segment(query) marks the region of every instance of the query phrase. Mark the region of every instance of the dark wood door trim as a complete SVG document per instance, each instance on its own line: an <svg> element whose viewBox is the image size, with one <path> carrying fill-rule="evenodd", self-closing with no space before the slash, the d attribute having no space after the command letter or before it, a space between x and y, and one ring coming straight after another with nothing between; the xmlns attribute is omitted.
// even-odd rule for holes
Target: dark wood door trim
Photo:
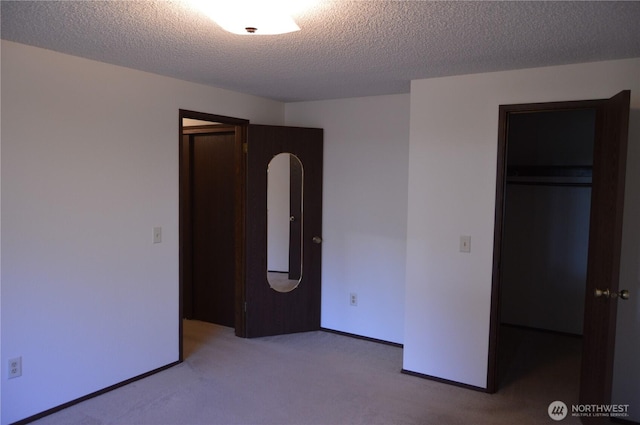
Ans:
<svg viewBox="0 0 640 425"><path fill-rule="evenodd" d="M183 135L204 134L211 134L224 133L235 132L235 126L223 125L201 125L199 126L194 126L184 127L182 133Z"/></svg>
<svg viewBox="0 0 640 425"><path fill-rule="evenodd" d="M179 275L180 289L179 293L180 301L180 318L189 318L193 316L193 289L191 284L192 280L192 253L191 230L192 226L191 221L191 186L190 182L191 170L191 136L181 133L180 158L179 221Z"/></svg>
<svg viewBox="0 0 640 425"><path fill-rule="evenodd" d="M245 204L245 190L246 178L243 146L246 140L248 120L181 109L179 113L179 276L179 361L183 361L183 329L182 322L185 312L183 307L185 298L185 279L190 279L189 266L190 247L192 243L189 229L190 223L188 205L190 201L189 182L190 165L188 161L188 152L184 137L183 119L187 118L224 124L227 127L217 126L192 127L186 133L197 133L217 131L235 131L235 139L234 150L236 182L235 187L235 238L237 242L235 250L235 327L236 335L243 336L245 332L245 325L243 311L244 289L244 252L245 230L244 226Z"/></svg>
<svg viewBox="0 0 640 425"><path fill-rule="evenodd" d="M232 126L244 126L249 124L249 120L238 118L231 117L200 112L189 110L179 109L180 119L180 127L182 132L182 119L185 118L231 125Z"/></svg>
<svg viewBox="0 0 640 425"><path fill-rule="evenodd" d="M246 267L246 200L247 168L246 151L249 121L242 125L236 125L235 140L235 165L236 183L235 202L236 206L235 229L236 238L235 269L236 282L235 287L235 332L236 336L243 337L247 337L246 324L245 297Z"/></svg>
<svg viewBox="0 0 640 425"><path fill-rule="evenodd" d="M496 202L494 223L494 250L492 276L489 347L487 381L487 392L492 393L498 391L498 351L500 319L500 301L501 265L506 185L507 145L509 126L509 114L585 109L596 109L602 106L602 100L586 100L578 101L501 105L499 107L498 138L498 148L496 186Z"/></svg>

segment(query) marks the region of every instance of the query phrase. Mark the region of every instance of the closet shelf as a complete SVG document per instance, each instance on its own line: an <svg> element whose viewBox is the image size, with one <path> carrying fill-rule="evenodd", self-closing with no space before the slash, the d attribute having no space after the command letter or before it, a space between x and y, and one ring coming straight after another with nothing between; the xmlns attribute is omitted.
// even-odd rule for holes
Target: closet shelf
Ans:
<svg viewBox="0 0 640 425"><path fill-rule="evenodd" d="M561 186L590 187L592 182L592 166L508 166L507 171L506 184L530 185Z"/></svg>

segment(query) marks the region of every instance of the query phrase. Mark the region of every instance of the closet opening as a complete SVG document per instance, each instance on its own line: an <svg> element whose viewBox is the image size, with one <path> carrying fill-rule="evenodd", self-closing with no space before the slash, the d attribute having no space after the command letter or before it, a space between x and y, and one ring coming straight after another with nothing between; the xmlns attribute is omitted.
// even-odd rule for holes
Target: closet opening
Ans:
<svg viewBox="0 0 640 425"><path fill-rule="evenodd" d="M583 109L509 113L508 118L502 242L500 309L499 388L508 387L518 381L534 379L561 387L564 402L578 402L587 266L596 109ZM549 392L539 388L544 395Z"/></svg>
<svg viewBox="0 0 640 425"><path fill-rule="evenodd" d="M183 319L197 320L234 328L237 336L244 333L244 316L241 309L244 289L244 158L243 149L248 121L234 118L184 110L180 110L180 183L180 341L180 359L184 354Z"/></svg>
<svg viewBox="0 0 640 425"><path fill-rule="evenodd" d="M523 377L537 380L542 385L536 392L553 399L575 404L606 404L611 402L617 306L626 291L619 286L627 143L629 124L630 91L625 90L608 99L499 106L499 119L493 273L487 388L488 393L504 389ZM573 348L554 348L552 343L530 344L545 339L574 338Z"/></svg>

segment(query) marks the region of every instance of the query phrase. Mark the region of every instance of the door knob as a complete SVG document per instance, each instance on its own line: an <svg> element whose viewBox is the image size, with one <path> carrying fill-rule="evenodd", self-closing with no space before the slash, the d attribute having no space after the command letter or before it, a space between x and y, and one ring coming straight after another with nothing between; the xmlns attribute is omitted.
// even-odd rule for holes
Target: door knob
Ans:
<svg viewBox="0 0 640 425"><path fill-rule="evenodd" d="M619 297L624 300L628 300L630 298L630 294L628 290L621 290L618 294Z"/></svg>
<svg viewBox="0 0 640 425"><path fill-rule="evenodd" d="M314 236L312 239L313 242L317 244L321 244L322 242L322 238L318 236Z"/></svg>
<svg viewBox="0 0 640 425"><path fill-rule="evenodd" d="M628 300L630 298L630 294L628 290L622 290L618 292L613 291L613 292L608 289L603 290L599 289L595 289L594 294L595 297L597 297L614 298L619 297L624 300Z"/></svg>

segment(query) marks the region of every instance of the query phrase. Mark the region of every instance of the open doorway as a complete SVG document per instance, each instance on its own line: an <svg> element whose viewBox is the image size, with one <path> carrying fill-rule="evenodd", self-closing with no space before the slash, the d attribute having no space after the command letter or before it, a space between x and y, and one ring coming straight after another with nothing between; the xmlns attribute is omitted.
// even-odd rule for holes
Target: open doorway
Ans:
<svg viewBox="0 0 640 425"><path fill-rule="evenodd" d="M242 335L244 322L241 308L243 296L244 210L244 161L242 149L248 121L239 119L191 111L180 110L180 317L180 351L182 357L182 319L193 319L235 328L236 334Z"/></svg>
<svg viewBox="0 0 640 425"><path fill-rule="evenodd" d="M245 120L191 111L180 110L180 254L180 297L179 301L180 359L184 356L183 319L194 319L234 328L236 336L253 337L315 330L320 329L322 213L322 176L323 130L315 128L251 125ZM269 279L268 242L276 237L274 229L268 231L267 218L271 216L267 205L270 189L283 189L288 199L285 210L286 231L281 235L289 246L287 272L295 286L285 289ZM269 170L273 171L272 159L283 155L287 158L288 174L286 188L274 180L268 183ZM272 208L271 214L283 208Z"/></svg>
<svg viewBox="0 0 640 425"><path fill-rule="evenodd" d="M536 380L542 392L568 403L578 403L580 368L586 282L596 109L590 108L510 113L508 119L502 246L500 310L499 388L505 388L526 380ZM541 378L546 375L549 382L546 391Z"/></svg>
<svg viewBox="0 0 640 425"><path fill-rule="evenodd" d="M630 91L623 91L609 99L500 106L499 125L493 275L487 392L496 392L500 386L500 368L505 365L498 355L503 340L500 332L503 312L501 306L506 255L505 236L507 193L507 179L524 179L539 186L541 180L550 179L557 183L562 178L570 178L569 187L587 187L589 166L574 162L564 167L534 165L521 167L525 175L509 175L508 162L512 119L520 115L568 111L582 111L586 115L594 113L591 187L590 200L586 285L584 291L581 353L579 381L579 403L584 404L607 404L611 400L617 305L618 299L625 299L624 290L618 293L626 164L626 152L629 122ZM566 203L568 197L574 206L586 203L587 194L553 195L548 193L543 199ZM560 293L546 288L539 296L545 306L554 304ZM527 318L532 323L548 326L554 314L548 313L549 317ZM567 321L565 316L570 309L562 301L555 320ZM566 231L569 222L560 220L553 233ZM534 304L532 296L520 294L522 305ZM551 262L564 257L568 261L567 253L550 256ZM574 226L575 213L567 214ZM536 291L539 282L531 285ZM576 251L571 247L572 257ZM512 319L519 315L513 312ZM573 297L579 297L574 290Z"/></svg>

